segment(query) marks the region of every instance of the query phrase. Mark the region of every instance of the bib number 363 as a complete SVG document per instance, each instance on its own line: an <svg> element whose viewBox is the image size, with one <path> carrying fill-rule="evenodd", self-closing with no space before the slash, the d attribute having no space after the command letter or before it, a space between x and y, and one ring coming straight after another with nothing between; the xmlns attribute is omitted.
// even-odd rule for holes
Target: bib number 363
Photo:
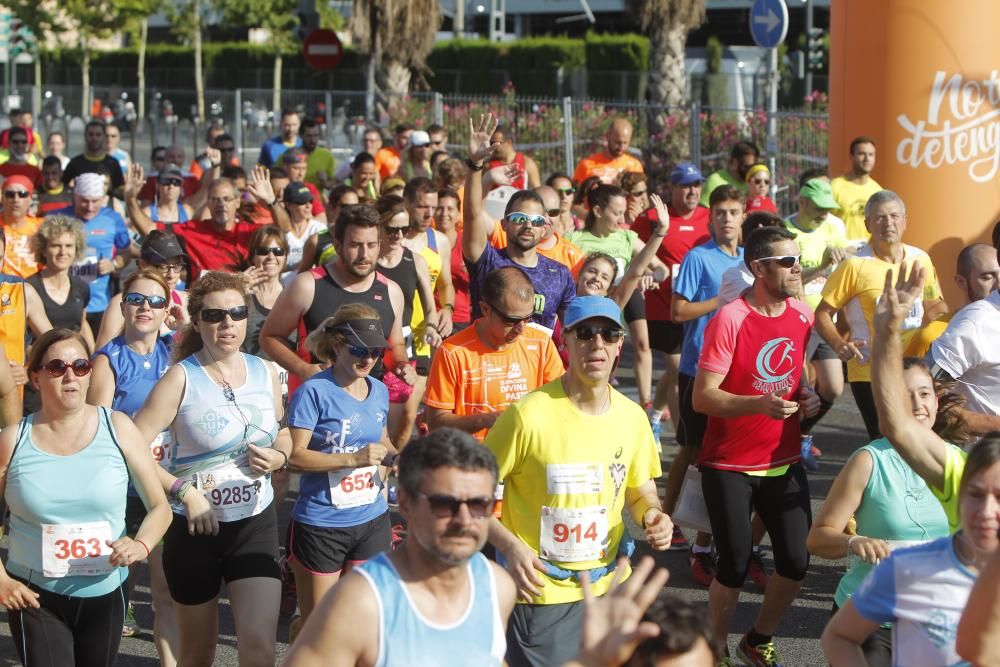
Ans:
<svg viewBox="0 0 1000 667"><path fill-rule="evenodd" d="M107 543L112 540L110 524L106 521L78 524L41 524L42 538L42 565L43 575L47 577L60 578L68 576L97 576L106 574L115 569L108 561L112 551Z"/></svg>
<svg viewBox="0 0 1000 667"><path fill-rule="evenodd" d="M376 465L358 468L328 472L328 478L331 494L331 502L333 506L339 509L353 508L370 504L375 501L382 486Z"/></svg>
<svg viewBox="0 0 1000 667"><path fill-rule="evenodd" d="M607 553L608 520L606 507L600 506L568 509L542 506L541 518L540 555L544 559L562 562L582 562L602 559Z"/></svg>

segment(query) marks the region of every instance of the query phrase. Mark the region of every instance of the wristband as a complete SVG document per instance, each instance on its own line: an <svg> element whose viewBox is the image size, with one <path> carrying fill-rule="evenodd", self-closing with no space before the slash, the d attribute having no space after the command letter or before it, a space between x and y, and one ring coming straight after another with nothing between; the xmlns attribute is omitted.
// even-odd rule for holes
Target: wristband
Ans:
<svg viewBox="0 0 1000 667"><path fill-rule="evenodd" d="M175 496L177 502L183 502L184 498L193 486L192 482L188 481L183 482Z"/></svg>
<svg viewBox="0 0 1000 667"><path fill-rule="evenodd" d="M172 484L168 493L169 497L176 497L179 490L186 480L181 478L177 478L173 484Z"/></svg>
<svg viewBox="0 0 1000 667"><path fill-rule="evenodd" d="M455 308L454 309L454 304L448 303L441 305L441 309L447 308L454 312Z"/></svg>
<svg viewBox="0 0 1000 667"><path fill-rule="evenodd" d="M288 455L284 451L279 449L274 449L284 457L284 461L281 467L278 468L278 472L279 471L287 469L288 465Z"/></svg>
<svg viewBox="0 0 1000 667"><path fill-rule="evenodd" d="M849 554L852 553L851 546L854 541L858 539L864 537L860 535L854 535L850 537L849 538L847 542L847 549Z"/></svg>
<svg viewBox="0 0 1000 667"><path fill-rule="evenodd" d="M473 172L477 172L482 171L485 165L485 161L477 165L477 164L470 159L466 158L464 161L467 167Z"/></svg>
<svg viewBox="0 0 1000 667"><path fill-rule="evenodd" d="M146 558L148 558L150 554L150 550L148 546L142 540L138 539L134 539L133 542L135 542L139 544L145 549L146 553L145 559Z"/></svg>

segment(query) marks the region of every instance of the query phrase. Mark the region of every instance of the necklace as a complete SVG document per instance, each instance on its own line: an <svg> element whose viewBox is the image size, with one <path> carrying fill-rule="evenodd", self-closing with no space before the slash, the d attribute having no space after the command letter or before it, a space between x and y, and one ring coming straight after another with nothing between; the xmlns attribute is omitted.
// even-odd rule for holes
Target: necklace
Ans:
<svg viewBox="0 0 1000 667"><path fill-rule="evenodd" d="M151 356L155 354L156 350L155 343L152 350L147 354L143 355L130 344L126 344L130 349L137 354L143 357L143 368L147 370L151 369L152 365L150 361Z"/></svg>
<svg viewBox="0 0 1000 667"><path fill-rule="evenodd" d="M231 385L225 377L220 365L218 362L207 348L203 348L216 367L214 370L219 374L219 382L222 388L223 394L227 401L235 404L235 393ZM209 365L204 365L205 372L209 371Z"/></svg>

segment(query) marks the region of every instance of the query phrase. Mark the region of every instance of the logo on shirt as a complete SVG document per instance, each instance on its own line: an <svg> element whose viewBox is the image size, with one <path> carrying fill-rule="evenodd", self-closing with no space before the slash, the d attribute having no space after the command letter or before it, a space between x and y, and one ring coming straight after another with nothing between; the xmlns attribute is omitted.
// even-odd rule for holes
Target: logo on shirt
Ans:
<svg viewBox="0 0 1000 667"><path fill-rule="evenodd" d="M927 635L929 640L938 648L946 646L954 643L957 636L957 629L958 625L956 621L940 610L936 610L929 616L927 620L920 623Z"/></svg>
<svg viewBox="0 0 1000 667"><path fill-rule="evenodd" d="M214 410L209 409L195 425L203 432L210 437L218 436L230 423L228 419Z"/></svg>
<svg viewBox="0 0 1000 667"><path fill-rule="evenodd" d="M795 369L795 364L792 354L795 350L795 346L792 340L786 337L779 337L770 340L763 345L756 358L753 388L762 394L791 389L791 382L790 377Z"/></svg>
<svg viewBox="0 0 1000 667"><path fill-rule="evenodd" d="M609 465L609 473L615 487L615 493L614 498L617 498L619 492L624 484L626 475L626 465L619 463L614 463Z"/></svg>

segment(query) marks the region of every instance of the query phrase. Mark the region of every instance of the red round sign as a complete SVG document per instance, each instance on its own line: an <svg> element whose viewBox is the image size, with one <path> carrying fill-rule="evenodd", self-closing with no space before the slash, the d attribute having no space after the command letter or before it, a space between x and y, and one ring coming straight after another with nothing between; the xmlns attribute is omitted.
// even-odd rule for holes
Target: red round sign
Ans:
<svg viewBox="0 0 1000 667"><path fill-rule="evenodd" d="M306 38L303 45L304 58L307 64L313 68L320 70L327 70L335 68L339 63L344 53L340 39L334 31L323 29L315 29Z"/></svg>

